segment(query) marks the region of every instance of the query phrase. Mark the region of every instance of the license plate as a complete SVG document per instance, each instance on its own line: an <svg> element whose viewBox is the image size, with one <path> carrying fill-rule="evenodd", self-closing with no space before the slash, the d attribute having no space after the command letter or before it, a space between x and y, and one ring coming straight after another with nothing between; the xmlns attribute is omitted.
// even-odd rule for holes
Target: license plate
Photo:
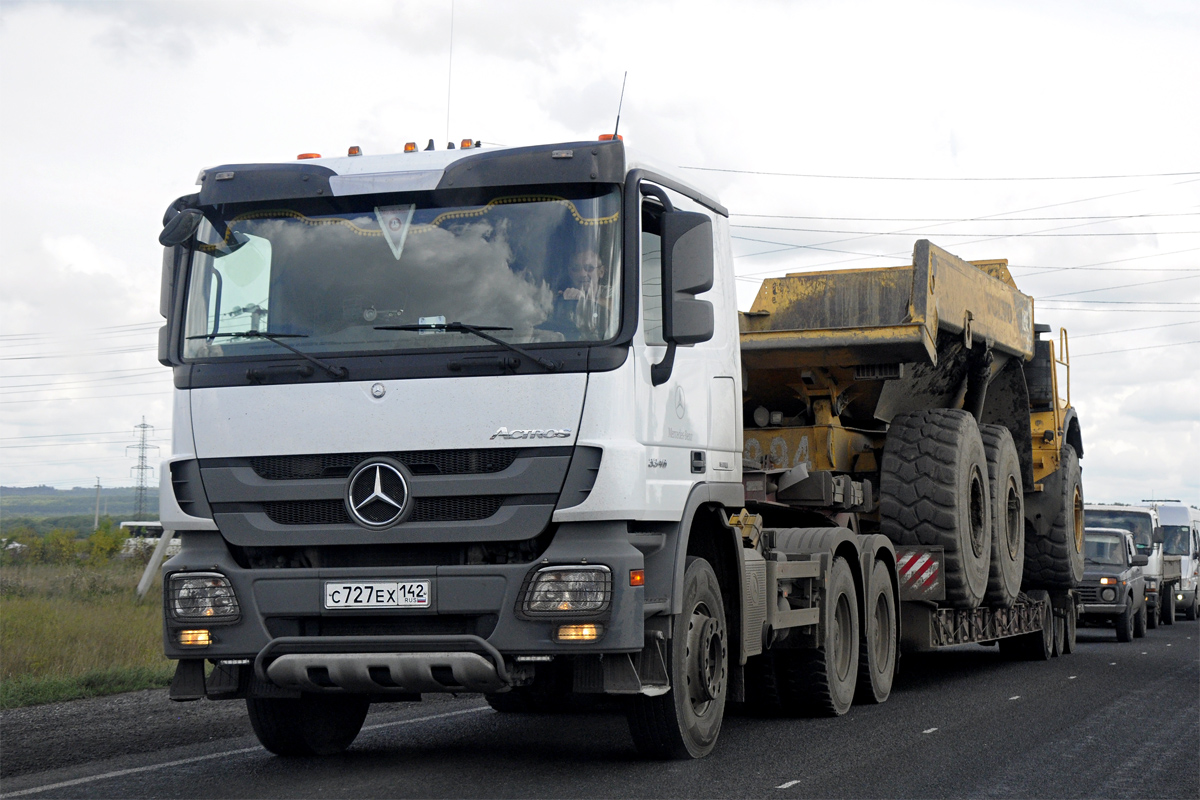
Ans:
<svg viewBox="0 0 1200 800"><path fill-rule="evenodd" d="M356 608L424 608L430 606L430 581L426 580L412 581L334 582L325 582L325 593L324 606L329 609Z"/></svg>

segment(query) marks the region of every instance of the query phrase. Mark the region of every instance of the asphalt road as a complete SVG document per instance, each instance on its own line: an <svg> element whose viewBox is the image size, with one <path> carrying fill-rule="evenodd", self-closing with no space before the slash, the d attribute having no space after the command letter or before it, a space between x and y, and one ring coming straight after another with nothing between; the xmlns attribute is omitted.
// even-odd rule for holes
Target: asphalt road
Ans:
<svg viewBox="0 0 1200 800"><path fill-rule="evenodd" d="M905 656L891 699L881 706L857 706L838 719L762 719L729 715L713 755L694 762L646 762L636 757L623 718L615 714L521 715L495 713L477 697L430 696L425 702L376 705L351 750L338 757L308 760L280 759L258 747L239 702L172 704L161 691L0 712L0 797L599 797L1050 798L1200 798L1200 624L1177 621L1129 644L1117 644L1112 629L1081 629L1077 653L1044 663L1011 662L994 649L968 645L929 656Z"/></svg>

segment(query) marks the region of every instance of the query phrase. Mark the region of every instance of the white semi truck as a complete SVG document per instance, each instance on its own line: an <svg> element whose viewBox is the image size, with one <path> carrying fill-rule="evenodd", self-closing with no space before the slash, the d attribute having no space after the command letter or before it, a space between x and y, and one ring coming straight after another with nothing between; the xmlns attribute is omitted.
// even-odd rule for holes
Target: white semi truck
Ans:
<svg viewBox="0 0 1200 800"><path fill-rule="evenodd" d="M726 208L706 193L647 164L612 140L516 148L462 147L399 153L218 166L199 173L199 192L175 200L164 217L160 360L175 373L173 447L162 471L161 521L182 536L182 552L164 565L164 651L178 663L172 699L244 699L259 740L276 754L325 754L348 747L372 702L417 700L427 692L482 692L498 711L540 710L587 693L623 696L637 749L655 757L701 757L715 746L727 701L785 713L844 714L853 703L886 701L902 649L980 642L1039 659L1072 649L1083 546L1080 425L1056 376L1066 366L1064 333L1058 357L1002 261L966 263L922 240L910 266L768 279L749 313L738 314Z"/></svg>

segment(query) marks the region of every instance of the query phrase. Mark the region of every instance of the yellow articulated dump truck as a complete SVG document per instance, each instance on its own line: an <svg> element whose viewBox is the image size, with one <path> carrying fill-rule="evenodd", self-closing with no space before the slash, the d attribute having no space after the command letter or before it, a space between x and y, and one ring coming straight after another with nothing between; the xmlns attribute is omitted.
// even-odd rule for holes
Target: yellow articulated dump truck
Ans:
<svg viewBox="0 0 1200 800"><path fill-rule="evenodd" d="M1047 326L1035 323L1033 299L1018 290L1003 260L966 262L924 240L917 242L911 266L794 274L764 281L750 310L741 314L744 421L744 479L748 504L768 518L772 506L842 509L833 519L861 535L883 534L896 549L901 645L915 651L968 642L995 644L1024 656L1046 658L1073 650L1076 616L1074 592L1083 572L1083 495L1079 460L1083 453L1080 425L1069 398L1067 335L1061 330L1057 354Z"/></svg>

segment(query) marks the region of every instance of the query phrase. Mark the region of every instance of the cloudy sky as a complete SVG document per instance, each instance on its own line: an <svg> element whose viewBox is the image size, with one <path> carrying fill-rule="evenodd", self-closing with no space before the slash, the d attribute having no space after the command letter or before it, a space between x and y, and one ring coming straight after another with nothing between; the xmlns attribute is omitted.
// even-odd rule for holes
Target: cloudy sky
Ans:
<svg viewBox="0 0 1200 800"><path fill-rule="evenodd" d="M804 269L894 265L908 262L915 239L926 238L967 259L1007 257L1021 289L1036 298L1038 319L1070 330L1073 398L1083 421L1085 491L1090 501L1173 497L1200 505L1200 6L1194 2L1020 2L605 2L442 0L411 2L2 2L0 12L0 485L132 485L134 426L144 419L164 449L170 435L170 378L155 359L161 216L169 201L189 191L200 168L223 163L292 160L297 153L394 152L410 141L475 139L509 145L588 139L612 130L623 73L629 72L620 129L627 143L718 194L733 214L740 308L748 308L761 278Z"/></svg>

